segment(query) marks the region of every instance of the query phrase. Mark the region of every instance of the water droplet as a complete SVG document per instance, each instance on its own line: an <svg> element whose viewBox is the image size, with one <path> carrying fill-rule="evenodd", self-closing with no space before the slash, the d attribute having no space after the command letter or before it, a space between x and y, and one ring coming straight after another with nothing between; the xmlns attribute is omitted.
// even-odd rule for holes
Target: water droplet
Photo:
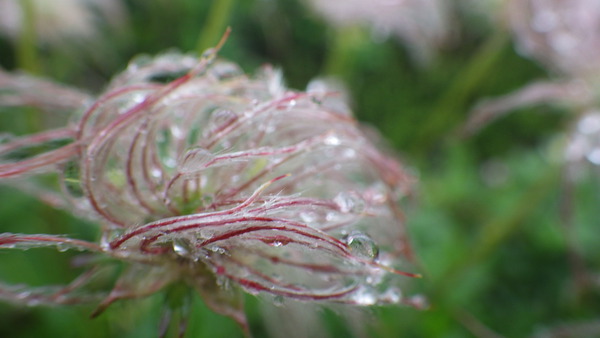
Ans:
<svg viewBox="0 0 600 338"><path fill-rule="evenodd" d="M24 291L17 294L16 293L16 298L22 300L26 299L31 296L31 292L27 291Z"/></svg>
<svg viewBox="0 0 600 338"><path fill-rule="evenodd" d="M421 295L416 295L412 296L406 300L406 303L418 309L426 309L430 306L429 305L425 296Z"/></svg>
<svg viewBox="0 0 600 338"><path fill-rule="evenodd" d="M351 148L347 148L349 149L345 149L342 153L343 158L350 159L355 158L357 153L355 152L357 151Z"/></svg>
<svg viewBox="0 0 600 338"><path fill-rule="evenodd" d="M274 124L270 123L267 124L260 127L265 133L270 134L274 132L275 132L276 128Z"/></svg>
<svg viewBox="0 0 600 338"><path fill-rule="evenodd" d="M402 299L402 293L399 288L392 287L385 291L380 297L380 301L383 303L395 304L399 303Z"/></svg>
<svg viewBox="0 0 600 338"><path fill-rule="evenodd" d="M227 252L224 248L216 246L211 246L213 247L207 248L211 251L218 254L223 255L227 253Z"/></svg>
<svg viewBox="0 0 600 338"><path fill-rule="evenodd" d="M325 144L328 145L336 146L341 144L341 140L336 136L334 135L330 135L326 137L324 141Z"/></svg>
<svg viewBox="0 0 600 338"><path fill-rule="evenodd" d="M344 213L360 213L364 211L365 207L365 202L357 193L351 192L340 192L333 200L338 206L339 210Z"/></svg>
<svg viewBox="0 0 600 338"><path fill-rule="evenodd" d="M173 125L170 127L170 131L174 138L180 139L184 137L184 131L177 125Z"/></svg>
<svg viewBox="0 0 600 338"><path fill-rule="evenodd" d="M343 219L342 218L339 212L327 212L325 218L326 221L329 222L339 222Z"/></svg>
<svg viewBox="0 0 600 338"><path fill-rule="evenodd" d="M233 78L239 76L243 74L243 72L236 64L228 62L221 61L221 62L216 63L209 69L210 73L219 79L223 80L224 79L228 79Z"/></svg>
<svg viewBox="0 0 600 338"><path fill-rule="evenodd" d="M147 97L145 94L137 93L133 95L131 95L130 100L130 102L135 104L143 102L146 98ZM126 110L122 112L120 113L122 113L126 111Z"/></svg>
<svg viewBox="0 0 600 338"><path fill-rule="evenodd" d="M163 157L163 163L166 167L170 168L174 168L177 164L177 161L173 158L169 157L165 157L164 159Z"/></svg>
<svg viewBox="0 0 600 338"><path fill-rule="evenodd" d="M371 267L373 268L369 268L368 275L366 276L365 281L368 285L377 285L381 284L384 278L385 272L380 269L381 268L377 268ZM378 263L382 263L379 261L380 257L378 257Z"/></svg>
<svg viewBox="0 0 600 338"><path fill-rule="evenodd" d="M380 205L386 203L388 200L388 188L381 182L377 182L364 191L363 195L365 199L369 205Z"/></svg>
<svg viewBox="0 0 600 338"><path fill-rule="evenodd" d="M275 295L273 299L273 304L276 306L280 307L284 305L285 299L284 297L280 295Z"/></svg>
<svg viewBox="0 0 600 338"><path fill-rule="evenodd" d="M232 111L227 109L216 109L212 114L210 120L208 124L208 129L211 133L215 133L219 132L225 128L232 124L238 119L238 115Z"/></svg>
<svg viewBox="0 0 600 338"><path fill-rule="evenodd" d="M377 298L373 289L369 287L361 287L352 295L352 299L355 301L357 305L363 305L367 306L376 304L377 300Z"/></svg>
<svg viewBox="0 0 600 338"><path fill-rule="evenodd" d="M205 169L214 158L214 155L207 150L198 146L187 151L182 160L179 166L178 170L183 174L192 174Z"/></svg>
<svg viewBox="0 0 600 338"><path fill-rule="evenodd" d="M287 103L287 109L290 110L294 108L296 106L297 102L297 101L293 99L291 100Z"/></svg>
<svg viewBox="0 0 600 338"><path fill-rule="evenodd" d="M67 245L63 244L57 244L56 247L59 252L65 252L69 250L71 248Z"/></svg>
<svg viewBox="0 0 600 338"><path fill-rule="evenodd" d="M325 94L332 91L330 83L327 80L323 79L315 79L308 83L306 90L307 92L313 94Z"/></svg>
<svg viewBox="0 0 600 338"><path fill-rule="evenodd" d="M315 221L317 218L314 212L301 212L300 215L299 215L303 222L309 224Z"/></svg>
<svg viewBox="0 0 600 338"><path fill-rule="evenodd" d="M173 243L173 251L178 255L184 257L189 257L191 250L190 242L184 239L176 239Z"/></svg>
<svg viewBox="0 0 600 338"><path fill-rule="evenodd" d="M150 173L152 177L160 179L161 178L163 173L162 172L159 168L152 168L150 172Z"/></svg>
<svg viewBox="0 0 600 338"><path fill-rule="evenodd" d="M360 258L374 260L378 258L379 253L379 249L375 242L366 234L359 232L353 232L347 236L346 235L345 241L352 254Z"/></svg>
<svg viewBox="0 0 600 338"><path fill-rule="evenodd" d="M110 245L112 241L116 239L118 236L118 232L109 230L104 232L103 232L101 237L100 240L100 246L104 249L110 249Z"/></svg>

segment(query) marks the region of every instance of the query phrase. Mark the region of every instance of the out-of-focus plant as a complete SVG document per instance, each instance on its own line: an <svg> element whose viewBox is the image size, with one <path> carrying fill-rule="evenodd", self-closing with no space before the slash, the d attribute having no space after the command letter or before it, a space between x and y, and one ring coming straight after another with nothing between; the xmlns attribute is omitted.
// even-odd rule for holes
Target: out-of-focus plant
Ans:
<svg viewBox="0 0 600 338"><path fill-rule="evenodd" d="M474 19L480 21L487 20L489 24L495 25L501 18L497 15L502 6L507 1L499 0L456 0L456 7L462 14L467 16L471 19Z"/></svg>
<svg viewBox="0 0 600 338"><path fill-rule="evenodd" d="M37 49L42 48L46 49L76 51L76 54L81 54L81 49L89 52L99 46L105 37L104 30L117 31L124 27L127 17L126 10L120 0L94 0L90 1L76 0L61 0L55 1L33 0L0 0L0 34L11 40L16 45L18 63L20 68L38 72L40 67L41 60ZM94 53L99 53L96 49Z"/></svg>
<svg viewBox="0 0 600 338"><path fill-rule="evenodd" d="M447 43L453 33L451 27L452 18L450 2L435 0L382 0L366 1L356 0L344 1L306 0L314 9L335 26L342 29L348 27L360 25L366 26L372 30L374 37L378 40L393 36L404 42L407 47L418 61L426 63L432 59L438 49Z"/></svg>
<svg viewBox="0 0 600 338"><path fill-rule="evenodd" d="M510 2L506 8L507 21L515 39L517 47L524 53L546 66L556 79L549 81L537 81L503 97L482 101L474 110L466 128L469 133L473 132L484 126L492 120L521 107L538 104L553 104L565 107L576 115L578 120L570 134L568 143L565 148L564 158L567 164L579 164L586 161L598 164L598 149L600 145L596 136L598 131L597 104L597 88L600 77L600 64L595 56L600 49L600 39L595 33L600 27L600 4L594 1L579 0L567 3L560 1L515 0ZM569 165L569 176L578 170L575 166Z"/></svg>
<svg viewBox="0 0 600 338"><path fill-rule="evenodd" d="M124 8L119 0L100 1L62 0L50 2L41 0L0 0L0 33L9 37L14 40L21 38L28 25L33 25L36 36L43 44L58 44L65 43L65 40L70 38L85 39L93 38L99 34L98 21L104 21L113 26L121 25L125 18Z"/></svg>
<svg viewBox="0 0 600 338"><path fill-rule="evenodd" d="M476 109L468 127L470 129L475 130L502 114L521 106L543 103L565 104L576 111L581 111L593 106L597 83L600 76L600 66L595 57L600 47L600 39L595 33L600 26L600 4L594 1L579 0L570 2L555 1L513 0L506 7L507 22L514 36L518 49L541 63L556 74L557 80L536 82L502 98L484 102Z"/></svg>
<svg viewBox="0 0 600 338"><path fill-rule="evenodd" d="M404 303L418 305L418 300L402 295L403 276L413 277L412 255L398 202L411 191L412 179L395 159L373 145L381 142L372 130L363 131L337 93L329 91L322 82L313 82L305 92L290 91L282 85L279 73L266 66L255 78L247 78L234 63L214 60L216 51L210 49L201 60L178 54L167 54L154 58L140 57L110 83L107 90L97 98L29 77L0 73L3 105L27 105L50 111L56 108L78 112L76 121L65 127L10 139L0 145L0 177L3 182L26 190L54 206L66 209L101 224L101 238L98 243L58 235L1 233L0 249L24 249L47 247L88 252L128 264L111 291L104 292L92 289L108 262L89 257L78 261L87 271L65 287L33 288L1 284L0 297L11 302L31 304L66 304L99 301L95 316L117 300L144 297L166 288L182 284L196 290L214 311L232 317L248 332L241 290L254 294L271 295L278 302L289 299L318 304L337 303L361 306ZM190 302L182 295L183 300L171 302L184 312ZM168 322L173 309L168 308L163 319Z"/></svg>
<svg viewBox="0 0 600 338"><path fill-rule="evenodd" d="M559 216L562 220L576 292L579 296L594 284L593 278L587 268L577 236L575 210L574 191L577 184L586 178L586 168L600 165L600 116L597 103L598 97L597 89L600 77L600 64L596 56L600 50L600 38L596 33L600 27L600 2L581 0L566 2L562 1L514 0L508 4L506 13L508 26L512 32L518 49L523 53L541 63L550 73L553 79L536 81L502 97L482 101L475 107L466 126L466 133L474 133L495 119L516 109L534 105L547 104L560 106L573 114L573 122L565 132L566 137L560 137L560 164L563 168L563 184L561 213Z"/></svg>

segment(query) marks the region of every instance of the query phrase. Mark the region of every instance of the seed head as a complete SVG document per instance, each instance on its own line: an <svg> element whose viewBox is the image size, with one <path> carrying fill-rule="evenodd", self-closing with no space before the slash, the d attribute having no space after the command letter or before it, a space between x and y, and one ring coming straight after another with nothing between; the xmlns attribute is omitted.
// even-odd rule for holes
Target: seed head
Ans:
<svg viewBox="0 0 600 338"><path fill-rule="evenodd" d="M410 192L411 180L398 161L376 148L335 93L313 84L318 90L299 92L284 88L279 73L266 66L253 79L243 74L237 65L208 56L201 60L178 54L166 54L154 58L140 57L110 83L106 91L81 109L77 124L13 140L1 146L0 154L9 159L10 153L32 144L68 139L67 145L18 161L0 163L0 178L8 181L59 170L62 189L54 192L40 186L26 185L45 200L86 216L103 226L99 244L59 236L4 234L0 237L0 248L23 248L46 246L88 251L128 263L128 268L101 302L97 314L116 300L146 296L180 281L197 290L215 311L232 317L246 326L238 291L309 302L367 305L403 302L398 285L405 277L416 275L398 270L411 264L411 255L398 202ZM5 289L0 296L12 300L63 303L90 301L83 291L94 273L89 272L59 292L36 291L19 298L21 290ZM19 79L5 74L13 99L22 95L37 96L11 84Z"/></svg>

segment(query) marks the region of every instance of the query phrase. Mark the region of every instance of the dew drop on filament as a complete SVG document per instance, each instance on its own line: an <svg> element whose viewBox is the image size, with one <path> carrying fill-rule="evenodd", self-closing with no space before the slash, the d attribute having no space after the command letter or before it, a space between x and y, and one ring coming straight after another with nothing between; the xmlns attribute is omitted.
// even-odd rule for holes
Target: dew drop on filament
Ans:
<svg viewBox="0 0 600 338"><path fill-rule="evenodd" d="M230 110L226 109L219 109L214 111L209 121L208 126L208 131L212 134L217 133L228 127L228 126L232 124L238 119L238 115L234 112Z"/></svg>
<svg viewBox="0 0 600 338"><path fill-rule="evenodd" d="M152 168L150 171L151 176L158 179L162 178L163 174L162 170L158 168Z"/></svg>
<svg viewBox="0 0 600 338"><path fill-rule="evenodd" d="M273 303L274 305L279 307L283 306L285 301L284 297L280 295L275 295L273 299Z"/></svg>
<svg viewBox="0 0 600 338"><path fill-rule="evenodd" d="M398 288L394 288L392 287L385 291L380 297L382 303L391 304L395 304L399 303L402 299L402 293Z"/></svg>
<svg viewBox="0 0 600 338"><path fill-rule="evenodd" d="M178 255L183 257L184 256L188 256L190 253L190 245L186 240L182 239L176 239L173 243L173 251Z"/></svg>
<svg viewBox="0 0 600 338"><path fill-rule="evenodd" d="M333 135L328 135L324 141L324 142L326 145L335 146L340 145L342 142L337 136Z"/></svg>
<svg viewBox="0 0 600 338"><path fill-rule="evenodd" d="M186 174L192 174L205 169L214 158L214 155L207 150L198 146L187 151L178 169L181 173Z"/></svg>
<svg viewBox="0 0 600 338"><path fill-rule="evenodd" d="M377 300L377 298L372 288L368 287L360 287L352 296L352 300L358 305L368 306L376 304Z"/></svg>
<svg viewBox="0 0 600 338"><path fill-rule="evenodd" d="M317 217L314 212L306 211L302 212L299 215L303 222L309 224L316 221Z"/></svg>
<svg viewBox="0 0 600 338"><path fill-rule="evenodd" d="M350 192L340 192L333 200L337 205L340 211L344 213L361 213L365 208L365 202L358 194Z"/></svg>
<svg viewBox="0 0 600 338"><path fill-rule="evenodd" d="M353 232L345 237L345 241L352 254L359 258L368 259L373 261L377 259L379 255L379 249L378 247L371 237L366 234L359 232Z"/></svg>

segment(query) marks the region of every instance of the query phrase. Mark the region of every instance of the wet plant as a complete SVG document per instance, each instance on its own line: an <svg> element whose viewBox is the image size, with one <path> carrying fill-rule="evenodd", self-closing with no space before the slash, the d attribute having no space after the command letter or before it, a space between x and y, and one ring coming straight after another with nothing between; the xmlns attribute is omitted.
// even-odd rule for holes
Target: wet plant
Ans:
<svg viewBox="0 0 600 338"><path fill-rule="evenodd" d="M406 277L415 277L412 254L398 202L409 194L413 180L394 157L374 145L381 142L373 130L363 128L355 120L339 92L330 91L322 80L311 83L305 93L286 89L277 70L265 66L255 77L249 78L233 63L215 59L220 45L198 58L174 53L135 59L124 72L114 78L103 93L96 97L35 78L0 72L1 104L5 106L32 106L46 111L71 109L77 117L65 127L7 139L0 147L0 181L34 194L45 202L91 220L102 228L97 243L60 235L0 233L0 249L25 249L46 247L87 252L107 259L84 259L82 275L64 287L33 288L1 284L0 299L28 304L69 304L97 302L96 316L116 301L144 297L180 284L197 291L210 309L234 319L249 334L242 293L322 304L337 303L362 306L416 302L400 292ZM110 261L122 262L127 266L112 286L103 291L91 287ZM190 301L176 302L184 313ZM166 309L163 322L168 324L172 310Z"/></svg>

